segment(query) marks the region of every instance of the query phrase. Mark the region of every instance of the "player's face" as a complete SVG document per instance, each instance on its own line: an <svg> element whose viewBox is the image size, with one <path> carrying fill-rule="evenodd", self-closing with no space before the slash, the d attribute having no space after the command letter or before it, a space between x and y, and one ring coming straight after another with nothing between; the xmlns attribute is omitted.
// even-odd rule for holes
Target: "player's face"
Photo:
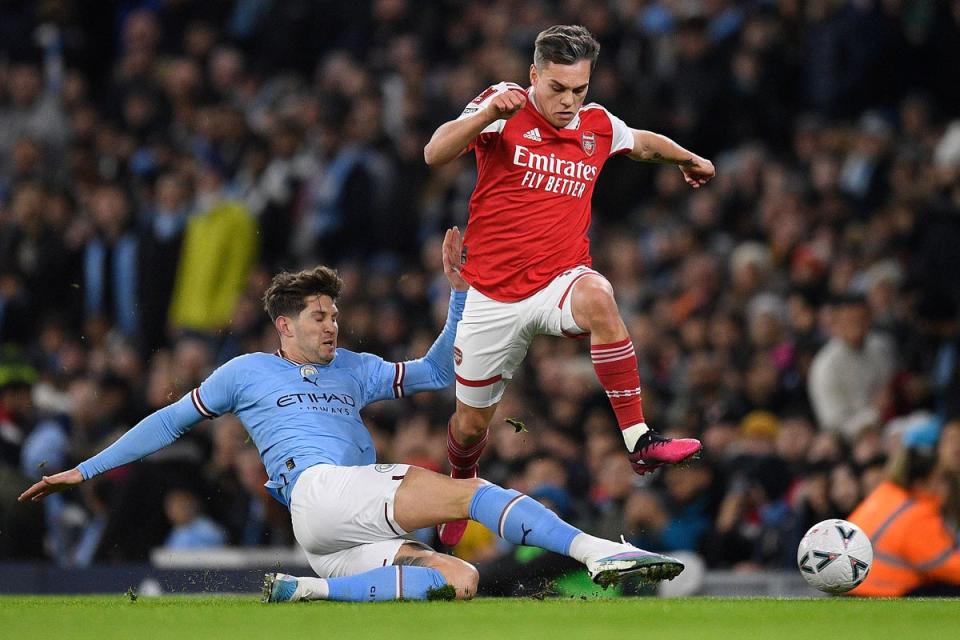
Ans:
<svg viewBox="0 0 960 640"><path fill-rule="evenodd" d="M312 362L326 364L333 359L337 345L338 327L338 310L334 301L328 295L320 295L307 298L307 305L300 313L292 323L293 343L306 359Z"/></svg>
<svg viewBox="0 0 960 640"><path fill-rule="evenodd" d="M547 62L541 70L531 64L530 73L531 84L534 88L534 99L542 114L552 124L559 129L566 126L577 114L585 99L590 79L591 65L590 60L582 60L570 65Z"/></svg>

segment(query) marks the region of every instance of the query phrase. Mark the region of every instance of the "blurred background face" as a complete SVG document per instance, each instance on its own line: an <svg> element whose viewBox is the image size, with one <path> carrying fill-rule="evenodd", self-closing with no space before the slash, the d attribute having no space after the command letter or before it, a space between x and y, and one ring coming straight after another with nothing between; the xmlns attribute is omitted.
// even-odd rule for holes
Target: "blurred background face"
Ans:
<svg viewBox="0 0 960 640"><path fill-rule="evenodd" d="M232 415L225 415L216 420L213 434L214 456L214 462L221 465L232 464L237 454L243 447L247 439L247 434L240 420Z"/></svg>
<svg viewBox="0 0 960 640"><path fill-rule="evenodd" d="M567 474L565 469L559 461L551 458L541 458L531 461L528 465L525 472L528 488L528 492L538 487L545 486L551 486L561 488L566 486L567 478Z"/></svg>
<svg viewBox="0 0 960 640"><path fill-rule="evenodd" d="M590 78L591 64L589 60L582 60L570 65L546 63L542 69L538 69L535 64L530 67L530 79L534 89L536 104L544 117L557 128L562 128L571 122L578 112L585 99Z"/></svg>
<svg viewBox="0 0 960 640"><path fill-rule="evenodd" d="M24 419L28 417L32 409L31 388L28 384L13 384L5 387L0 391L0 405L15 419Z"/></svg>
<svg viewBox="0 0 960 640"><path fill-rule="evenodd" d="M18 65L10 72L9 88L10 96L15 105L25 107L33 103L39 96L42 84L42 78L39 69L32 65Z"/></svg>
<svg viewBox="0 0 960 640"><path fill-rule="evenodd" d="M185 491L175 490L170 492L165 496L164 505L166 514L171 523L175 526L180 526L188 524L196 518L198 511L198 505L196 497L192 493Z"/></svg>
<svg viewBox="0 0 960 640"><path fill-rule="evenodd" d="M185 203L188 196L187 186L181 178L171 174L167 174L158 179L156 187L156 200L158 207L168 212L174 212L180 209Z"/></svg>
<svg viewBox="0 0 960 640"><path fill-rule="evenodd" d="M12 206L12 210L17 223L25 229L30 230L40 220L44 203L44 193L37 185L27 184L17 190L13 198Z"/></svg>
<svg viewBox="0 0 960 640"><path fill-rule="evenodd" d="M623 500L632 492L635 475L626 456L618 451L609 453L604 459L604 465L599 471L597 482L603 494L614 500Z"/></svg>
<svg viewBox="0 0 960 640"><path fill-rule="evenodd" d="M804 418L787 418L781 422L776 441L776 450L779 455L789 462L802 462L805 458L814 436L813 426Z"/></svg>
<svg viewBox="0 0 960 640"><path fill-rule="evenodd" d="M842 464L832 470L830 476L830 497L833 504L838 508L841 513L848 514L855 508L860 497L859 493L860 487L858 479L850 465Z"/></svg>
<svg viewBox="0 0 960 640"><path fill-rule="evenodd" d="M98 227L105 230L112 230L122 227L126 222L128 211L126 196L120 188L111 185L102 187L96 191L92 204L92 215Z"/></svg>
<svg viewBox="0 0 960 640"><path fill-rule="evenodd" d="M870 315L866 305L842 305L833 310L833 324L834 334L852 347L857 348L862 346L870 327Z"/></svg>
<svg viewBox="0 0 960 640"><path fill-rule="evenodd" d="M688 503L696 498L704 492L713 480L713 474L709 467L699 464L687 468L669 467L664 470L664 482L668 493L673 500L682 505Z"/></svg>
<svg viewBox="0 0 960 640"><path fill-rule="evenodd" d="M15 144L12 151L12 161L14 173L18 175L27 175L35 173L41 169L40 164L43 158L42 148L38 142L30 138L20 138Z"/></svg>

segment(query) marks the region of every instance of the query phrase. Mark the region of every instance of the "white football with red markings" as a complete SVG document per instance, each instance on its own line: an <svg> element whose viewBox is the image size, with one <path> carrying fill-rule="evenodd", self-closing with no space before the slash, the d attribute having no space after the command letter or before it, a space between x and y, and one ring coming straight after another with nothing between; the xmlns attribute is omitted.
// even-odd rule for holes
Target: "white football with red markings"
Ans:
<svg viewBox="0 0 960 640"><path fill-rule="evenodd" d="M831 519L820 522L809 529L800 542L797 553L797 563L801 574L810 585L822 591L833 594L845 593L862 583L869 572L873 559L873 551L871 541L857 525L843 519Z"/></svg>

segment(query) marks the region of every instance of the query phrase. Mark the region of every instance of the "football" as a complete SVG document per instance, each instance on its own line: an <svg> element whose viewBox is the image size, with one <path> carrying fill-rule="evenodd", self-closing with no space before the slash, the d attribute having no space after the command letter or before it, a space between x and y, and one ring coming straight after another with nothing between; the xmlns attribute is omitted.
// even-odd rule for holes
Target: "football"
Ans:
<svg viewBox="0 0 960 640"><path fill-rule="evenodd" d="M856 587L867 577L873 560L873 551L871 541L857 525L842 519L831 519L820 522L809 529L800 542L797 553L797 563L801 574L809 584L819 590L833 594L844 593Z"/></svg>

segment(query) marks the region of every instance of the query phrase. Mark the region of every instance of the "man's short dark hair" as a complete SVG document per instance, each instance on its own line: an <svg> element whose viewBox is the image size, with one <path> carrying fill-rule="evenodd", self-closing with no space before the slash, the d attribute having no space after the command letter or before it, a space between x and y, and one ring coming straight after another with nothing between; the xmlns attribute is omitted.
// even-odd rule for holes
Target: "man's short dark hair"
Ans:
<svg viewBox="0 0 960 640"><path fill-rule="evenodd" d="M326 295L336 301L344 284L334 269L324 266L319 266L312 269L307 269L294 273L282 272L274 276L263 297L264 308L272 320L280 316L295 317L307 306L307 298L320 295Z"/></svg>
<svg viewBox="0 0 960 640"><path fill-rule="evenodd" d="M534 63L538 69L542 69L548 63L571 65L581 60L590 60L592 70L595 67L600 48L600 44L585 27L578 25L555 25L539 33L535 42Z"/></svg>

